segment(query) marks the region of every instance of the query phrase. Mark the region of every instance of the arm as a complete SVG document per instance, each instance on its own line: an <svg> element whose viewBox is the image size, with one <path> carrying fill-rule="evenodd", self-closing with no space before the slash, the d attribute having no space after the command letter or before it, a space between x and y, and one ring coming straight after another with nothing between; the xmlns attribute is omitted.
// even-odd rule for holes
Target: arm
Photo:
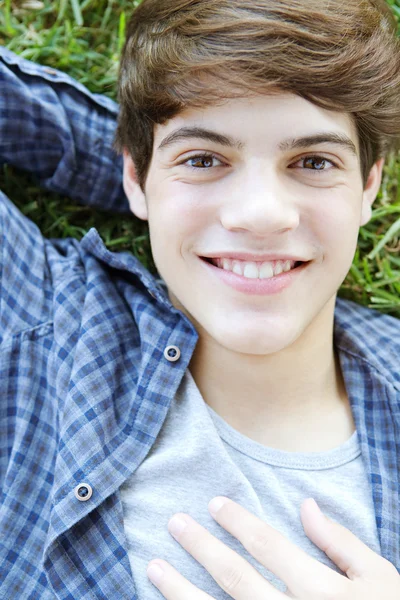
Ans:
<svg viewBox="0 0 400 600"><path fill-rule="evenodd" d="M34 173L44 188L66 195L85 204L116 212L129 212L129 206L122 187L122 160L112 149L118 106L107 97L91 93L83 86L64 73L25 60L5 48L0 46L0 163L7 163Z"/></svg>

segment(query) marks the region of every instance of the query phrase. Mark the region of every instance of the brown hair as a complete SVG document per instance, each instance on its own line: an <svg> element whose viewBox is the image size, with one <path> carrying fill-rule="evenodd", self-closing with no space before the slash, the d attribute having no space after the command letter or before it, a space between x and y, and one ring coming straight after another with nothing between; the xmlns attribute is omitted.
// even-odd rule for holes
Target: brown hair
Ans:
<svg viewBox="0 0 400 600"><path fill-rule="evenodd" d="M154 123L163 123L187 107L202 107L220 103L227 99L257 93L269 93L277 89L296 94L326 109L348 113L353 116L359 136L361 167L364 185L373 164L398 144L400 133L400 40L395 36L396 22L385 0L222 0L143 0L130 20L120 66L119 89L120 111L115 143L117 151L128 150L136 166L139 182L143 190L152 153Z"/></svg>

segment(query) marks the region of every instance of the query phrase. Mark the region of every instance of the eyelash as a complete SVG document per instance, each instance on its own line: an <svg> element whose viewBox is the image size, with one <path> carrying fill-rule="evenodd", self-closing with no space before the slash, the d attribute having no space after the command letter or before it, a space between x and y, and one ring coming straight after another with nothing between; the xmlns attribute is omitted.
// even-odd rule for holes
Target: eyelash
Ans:
<svg viewBox="0 0 400 600"><path fill-rule="evenodd" d="M185 164L190 160L197 159L212 158L222 162L214 153L205 152L200 154L191 156L187 158L182 162L178 165L184 165L188 168L194 171L205 171L210 169L212 167L204 168L194 167L190 165ZM306 155L295 162L304 161L308 159L317 159L328 162L336 169L338 168L337 164L330 159L320 155ZM320 169L322 170L314 169L304 169L304 170L319 174L324 173L328 170L326 169Z"/></svg>

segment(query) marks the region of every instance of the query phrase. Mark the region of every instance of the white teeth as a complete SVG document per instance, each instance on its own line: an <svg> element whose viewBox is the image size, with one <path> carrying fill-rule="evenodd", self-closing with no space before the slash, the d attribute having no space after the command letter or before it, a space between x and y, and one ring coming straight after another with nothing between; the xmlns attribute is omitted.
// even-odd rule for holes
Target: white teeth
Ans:
<svg viewBox="0 0 400 600"><path fill-rule="evenodd" d="M272 278L274 274L272 265L269 263L263 263L260 269L260 278L263 279Z"/></svg>
<svg viewBox="0 0 400 600"><path fill-rule="evenodd" d="M291 270L291 260L290 262L289 260L285 262L283 268L283 272L287 272Z"/></svg>
<svg viewBox="0 0 400 600"><path fill-rule="evenodd" d="M243 272L243 276L247 278L254 279L260 278L259 277L259 270L256 264L257 263L246 263Z"/></svg>
<svg viewBox="0 0 400 600"><path fill-rule="evenodd" d="M294 266L294 261L278 261L258 263L254 262L249 262L224 258L217 258L213 260L215 265L222 269L250 279L267 279L281 274L281 273L290 271Z"/></svg>
<svg viewBox="0 0 400 600"><path fill-rule="evenodd" d="M238 261L234 261L233 264L232 272L238 275L243 275L242 270L242 268Z"/></svg>

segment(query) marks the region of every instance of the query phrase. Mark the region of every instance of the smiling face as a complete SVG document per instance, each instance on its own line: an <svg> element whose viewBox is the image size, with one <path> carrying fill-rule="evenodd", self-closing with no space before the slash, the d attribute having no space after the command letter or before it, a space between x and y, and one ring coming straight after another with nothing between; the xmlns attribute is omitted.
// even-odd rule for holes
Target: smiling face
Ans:
<svg viewBox="0 0 400 600"><path fill-rule="evenodd" d="M224 105L197 109L187 109L163 125L155 125L154 147L143 196L136 181L134 166L129 156L125 155L124 184L132 209L140 218L148 219L154 261L168 288L171 301L188 316L202 336L234 352L260 355L274 353L290 346L307 331L322 336L331 325L336 293L350 268L356 247L359 227L370 218L370 207L379 189L383 160L374 165L364 191L361 174L357 133L349 115L325 110L295 95L283 93L227 101Z"/></svg>

